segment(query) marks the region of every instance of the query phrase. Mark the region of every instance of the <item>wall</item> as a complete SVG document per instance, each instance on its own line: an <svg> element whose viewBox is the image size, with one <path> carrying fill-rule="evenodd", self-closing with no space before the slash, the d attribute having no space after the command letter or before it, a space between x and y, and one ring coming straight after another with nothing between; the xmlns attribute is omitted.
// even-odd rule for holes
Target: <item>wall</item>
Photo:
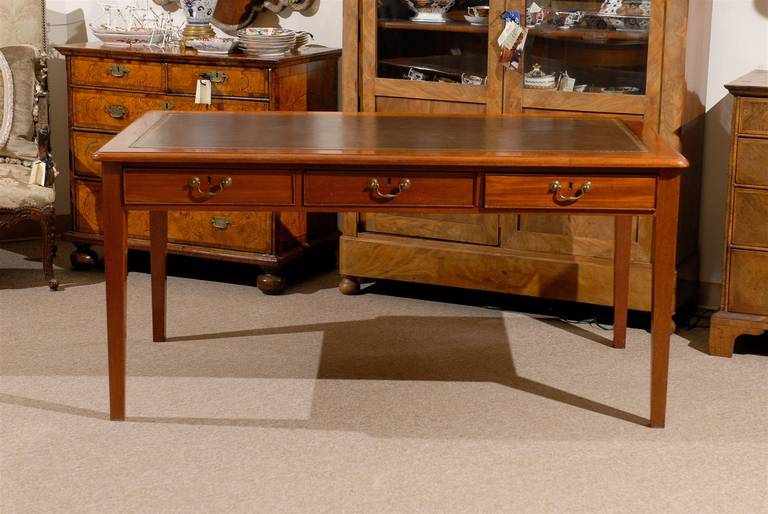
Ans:
<svg viewBox="0 0 768 514"><path fill-rule="evenodd" d="M692 12L699 7L711 9L711 29L709 33L690 30L689 35L689 48L708 47L707 85L704 104L706 109L703 155L703 166L699 244L701 259L700 277L702 294L701 304L715 307L719 305L719 286L722 281L722 272L727 186L730 146L732 99L723 85L756 68L768 68L768 0L692 0Z"/></svg>

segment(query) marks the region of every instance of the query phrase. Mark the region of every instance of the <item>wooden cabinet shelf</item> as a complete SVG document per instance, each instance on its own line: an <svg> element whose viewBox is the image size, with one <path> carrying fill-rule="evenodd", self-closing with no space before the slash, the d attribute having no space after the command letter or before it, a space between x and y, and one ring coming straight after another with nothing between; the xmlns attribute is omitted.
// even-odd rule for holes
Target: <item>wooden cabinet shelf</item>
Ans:
<svg viewBox="0 0 768 514"><path fill-rule="evenodd" d="M488 34L488 26L473 25L465 21L452 20L442 23L436 23L414 22L407 20L379 19L378 24L379 28L387 29L426 31L453 32L465 33Z"/></svg>
<svg viewBox="0 0 768 514"><path fill-rule="evenodd" d="M625 32L619 31L584 28L577 27L564 30L551 25L542 25L529 28L529 36L535 36L553 39L562 39L566 40L573 39L589 43L602 44L609 41L612 43L621 42L627 42L647 44L648 40L648 32Z"/></svg>

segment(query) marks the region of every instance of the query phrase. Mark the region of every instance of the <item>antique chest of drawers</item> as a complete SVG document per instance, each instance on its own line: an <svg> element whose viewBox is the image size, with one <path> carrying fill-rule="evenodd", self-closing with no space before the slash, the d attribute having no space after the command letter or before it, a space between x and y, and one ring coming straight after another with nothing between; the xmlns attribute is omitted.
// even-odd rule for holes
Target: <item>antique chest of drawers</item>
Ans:
<svg viewBox="0 0 768 514"><path fill-rule="evenodd" d="M281 58L259 59L238 55L222 56L199 56L192 49L185 52L138 49L117 49L89 43L56 47L66 57L69 100L70 186L73 229L62 236L76 245L70 261L77 268L87 268L95 263L96 255L90 247L102 242L101 176L100 165L92 159L92 154L121 130L148 110L287 111L334 111L337 107L337 69L340 50L311 46ZM257 280L259 288L268 293L279 292L284 286L280 266L314 249L332 252L338 237L336 217L331 214L229 212L223 204L220 211L200 212L173 211L168 215L169 252L179 254L257 264L263 269ZM148 249L149 223L147 213L136 211L129 216L129 247ZM210 105L194 103L197 82L201 77L211 80L212 96Z"/></svg>
<svg viewBox="0 0 768 514"><path fill-rule="evenodd" d="M768 70L757 70L725 86L734 96L734 105L726 230L726 237L721 310L712 316L709 346L713 355L732 356L735 337L744 334L760 335L768 330Z"/></svg>

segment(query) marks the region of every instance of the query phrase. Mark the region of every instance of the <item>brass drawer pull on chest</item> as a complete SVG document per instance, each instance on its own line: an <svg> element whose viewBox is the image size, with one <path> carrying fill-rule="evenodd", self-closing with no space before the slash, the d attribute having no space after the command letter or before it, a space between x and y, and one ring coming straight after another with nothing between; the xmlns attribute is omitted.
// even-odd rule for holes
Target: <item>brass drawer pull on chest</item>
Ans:
<svg viewBox="0 0 768 514"><path fill-rule="evenodd" d="M231 176L223 177L217 185L210 187L209 191L205 192L201 190L201 182L199 177L195 176L189 178L187 185L192 189L196 189L201 194L208 198L215 196L222 191L222 190L231 186L233 182ZM210 183L210 176L209 181Z"/></svg>
<svg viewBox="0 0 768 514"><path fill-rule="evenodd" d="M216 71L209 72L204 72L200 74L200 78L211 81L211 83L218 84L222 84L227 80L228 76L224 72Z"/></svg>
<svg viewBox="0 0 768 514"><path fill-rule="evenodd" d="M232 221L228 218L224 216L215 216L210 218L210 221L214 228L222 230L226 230L230 224L232 226Z"/></svg>
<svg viewBox="0 0 768 514"><path fill-rule="evenodd" d="M126 117L128 113L128 109L124 106L120 105L110 105L105 109L108 115L116 119L122 119Z"/></svg>
<svg viewBox="0 0 768 514"><path fill-rule="evenodd" d="M559 180L555 180L550 183L549 191L555 194L557 199L562 202L576 202L592 189L592 185L591 181L584 182L581 187L577 190L575 195L571 196L562 196L563 187ZM568 190L569 192L573 190L573 185L569 184Z"/></svg>
<svg viewBox="0 0 768 514"><path fill-rule="evenodd" d="M107 72L114 77L118 78L122 78L126 76L129 72L128 68L124 66L120 65L113 65L106 68Z"/></svg>
<svg viewBox="0 0 768 514"><path fill-rule="evenodd" d="M411 186L411 180L407 178L404 178L399 181L398 188L391 193L381 193L379 181L375 178L371 178L368 182L367 187L371 192L374 197L382 199L393 199L398 197L403 191L408 190Z"/></svg>

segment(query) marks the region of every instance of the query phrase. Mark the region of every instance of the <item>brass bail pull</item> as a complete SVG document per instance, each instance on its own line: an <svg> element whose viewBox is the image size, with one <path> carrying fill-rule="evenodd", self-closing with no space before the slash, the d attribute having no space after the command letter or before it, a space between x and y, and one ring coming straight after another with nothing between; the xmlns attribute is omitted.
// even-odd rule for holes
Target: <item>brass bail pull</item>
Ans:
<svg viewBox="0 0 768 514"><path fill-rule="evenodd" d="M592 189L592 185L591 181L586 181L578 188L573 196L563 196L563 186L560 181L556 180L550 182L549 191L555 193L556 199L562 202L574 202L580 199ZM573 190L571 186L568 189L569 192Z"/></svg>
<svg viewBox="0 0 768 514"><path fill-rule="evenodd" d="M367 188L375 198L384 199L393 199L398 197L403 192L409 189L412 184L410 179L406 178L402 178L399 182L398 187L390 193L382 193L380 190L380 183L375 177L368 180Z"/></svg>
<svg viewBox="0 0 768 514"><path fill-rule="evenodd" d="M194 176L189 178L187 184L189 188L194 189L199 193L207 198L215 196L226 188L230 187L233 182L232 178L228 176L224 177L220 180L219 184L211 186L208 191L203 191L201 187L201 182L200 177Z"/></svg>

